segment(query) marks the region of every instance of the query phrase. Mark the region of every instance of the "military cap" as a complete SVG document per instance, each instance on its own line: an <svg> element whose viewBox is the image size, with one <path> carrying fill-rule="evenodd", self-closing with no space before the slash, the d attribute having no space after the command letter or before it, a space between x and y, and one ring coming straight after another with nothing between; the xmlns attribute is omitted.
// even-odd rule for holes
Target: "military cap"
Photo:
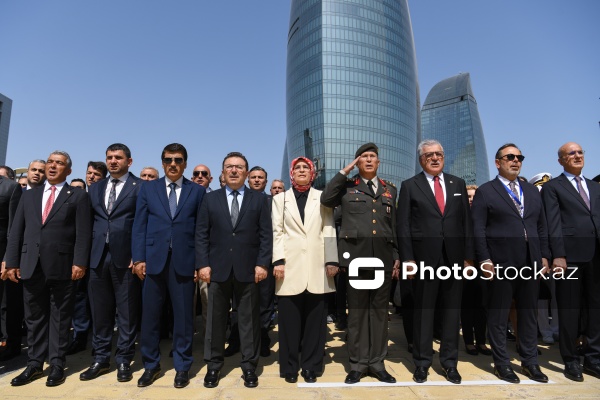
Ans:
<svg viewBox="0 0 600 400"><path fill-rule="evenodd" d="M357 158L365 152L369 151L373 151L374 152L378 155L378 148L374 143L370 142L359 147L355 154L355 158Z"/></svg>

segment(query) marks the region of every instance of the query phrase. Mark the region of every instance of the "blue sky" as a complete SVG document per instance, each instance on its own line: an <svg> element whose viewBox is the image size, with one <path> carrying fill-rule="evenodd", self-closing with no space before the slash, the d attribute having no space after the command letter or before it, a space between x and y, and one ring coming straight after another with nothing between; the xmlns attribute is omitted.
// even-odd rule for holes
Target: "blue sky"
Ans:
<svg viewBox="0 0 600 400"><path fill-rule="evenodd" d="M290 2L286 0L114 0L92 1L68 0L1 0L0 9L0 92L14 100L6 164L15 167L25 166L33 158L45 158L54 148L69 151L75 164L70 178L83 177L88 160L103 160L106 146L119 141L131 147L134 161L132 171L137 174L146 165L160 166L160 152L167 143L180 142L189 150L188 175L195 164L206 163L217 177L224 154L230 151L242 151L252 165L262 165L269 173L269 181L279 176L286 130L285 89L286 49ZM484 130L491 172L495 171L492 161L495 150L505 142L516 142L526 157L522 173L528 177L542 171L560 173L555 150L566 141L577 141L587 150L585 174L590 178L600 173L599 141L600 133L600 23L600 1L592 0L488 0L409 0L418 61L421 102L435 83L460 72L470 72Z"/></svg>

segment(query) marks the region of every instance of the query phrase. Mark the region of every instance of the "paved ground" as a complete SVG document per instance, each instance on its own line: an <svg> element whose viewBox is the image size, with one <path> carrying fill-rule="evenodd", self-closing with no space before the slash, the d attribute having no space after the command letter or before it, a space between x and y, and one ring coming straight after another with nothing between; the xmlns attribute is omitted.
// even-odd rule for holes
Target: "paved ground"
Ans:
<svg viewBox="0 0 600 400"><path fill-rule="evenodd" d="M461 344L458 367L463 379L463 385L453 385L447 382L441 374L441 368L436 357L427 384L415 384L412 380L413 365L406 349L401 318L393 314L390 326L390 341L389 354L386 361L387 369L399 382L394 386L382 384L372 378L364 378L358 385L344 385L343 381L348 370L346 349L343 345L344 332L336 331L333 324L329 325L329 335L326 349L325 372L316 384L304 384L301 378L298 384L289 384L279 377L277 341L272 347L271 356L260 360L258 389L244 388L239 367L240 354L227 359L218 389L207 389L203 387L203 378L206 372L206 366L202 359L202 347L199 336L195 338L194 363L191 382L187 388L177 389L173 388L174 371L171 358L164 357L162 364L164 375L148 388L138 388L135 383L142 373L139 353L134 362L134 380L127 383L117 383L114 368L110 373L90 382L81 382L77 376L88 367L92 360L90 350L68 357L67 362L67 380L63 385L52 388L45 387L45 377L23 387L10 387L10 380L26 366L26 354L0 366L0 392L3 399L37 399L60 398L83 399L115 399L132 398L155 399L284 399L366 399L370 397L379 398L459 399L526 398L600 398L600 380L586 374L584 383L572 382L563 376L557 344L550 346L541 346L540 365L552 382L547 384L529 383L521 373L518 360L513 359L513 367L523 381L517 385L506 384L493 376L491 358L482 355L472 356L466 354ZM167 355L171 343L162 341L162 354ZM517 356L513 343L509 343L513 357ZM270 336L277 338L275 330Z"/></svg>

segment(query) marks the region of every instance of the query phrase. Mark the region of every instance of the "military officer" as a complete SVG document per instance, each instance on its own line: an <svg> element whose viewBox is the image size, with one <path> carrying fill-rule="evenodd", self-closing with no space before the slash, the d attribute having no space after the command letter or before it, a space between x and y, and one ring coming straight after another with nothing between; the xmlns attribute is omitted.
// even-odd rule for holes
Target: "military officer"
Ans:
<svg viewBox="0 0 600 400"><path fill-rule="evenodd" d="M342 216L338 242L340 266L347 268L355 258L378 258L384 265L384 280L379 287L371 289L357 289L349 281L348 288L348 339L347 344L351 369L345 380L348 385L359 382L367 373L386 383L395 383L396 379L386 371L383 360L387 352L388 324L387 308L390 290L392 267L399 268L399 259L396 236L396 203L397 191L394 185L377 177L377 172L380 162L378 155L378 147L373 143L366 143L356 151L354 160L332 178L321 194L321 202L324 206L331 207L341 206ZM357 277L349 277L364 281L371 280L373 285L381 271L359 269ZM349 179L349 173L358 166L358 174Z"/></svg>

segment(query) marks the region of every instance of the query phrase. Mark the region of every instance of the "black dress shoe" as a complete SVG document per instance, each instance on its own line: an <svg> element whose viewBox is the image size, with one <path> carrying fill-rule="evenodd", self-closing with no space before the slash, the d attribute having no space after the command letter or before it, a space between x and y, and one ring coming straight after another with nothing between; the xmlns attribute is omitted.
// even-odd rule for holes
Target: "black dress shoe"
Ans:
<svg viewBox="0 0 600 400"><path fill-rule="evenodd" d="M413 375L413 380L417 383L423 383L427 381L428 372L428 368L426 367L417 367L414 372Z"/></svg>
<svg viewBox="0 0 600 400"><path fill-rule="evenodd" d="M245 371L244 371L242 375L242 379L244 380L244 386L249 388L253 388L258 386L258 378L256 374L254 369L249 369Z"/></svg>
<svg viewBox="0 0 600 400"><path fill-rule="evenodd" d="M593 376L600 379L600 363L592 364L593 363L584 362L583 366L583 370L585 373Z"/></svg>
<svg viewBox="0 0 600 400"><path fill-rule="evenodd" d="M65 382L65 379L64 368L60 366L56 365L51 365L50 369L50 373L47 379L46 386L52 387L60 385Z"/></svg>
<svg viewBox="0 0 600 400"><path fill-rule="evenodd" d="M74 338L68 347L65 354L68 355L72 355L80 352L85 350L87 345L87 338L80 337L82 338Z"/></svg>
<svg viewBox="0 0 600 400"><path fill-rule="evenodd" d="M516 338L509 329L508 331L507 329L506 336L507 341L515 342L516 340Z"/></svg>
<svg viewBox="0 0 600 400"><path fill-rule="evenodd" d="M466 345L465 350L467 354L475 356L479 354L479 352L477 348L475 346L471 345L469 346L471 347L467 346Z"/></svg>
<svg viewBox="0 0 600 400"><path fill-rule="evenodd" d="M174 380L174 387L177 388L182 388L186 387L189 383L189 372L187 371L177 371Z"/></svg>
<svg viewBox="0 0 600 400"><path fill-rule="evenodd" d="M370 375L374 377L380 381L386 383L396 383L396 379L391 375L384 369L383 370L374 372L370 372L369 376Z"/></svg>
<svg viewBox="0 0 600 400"><path fill-rule="evenodd" d="M80 380L85 381L92 380L108 372L110 368L109 363L102 363L94 362L87 370L80 374Z"/></svg>
<svg viewBox="0 0 600 400"><path fill-rule="evenodd" d="M155 380L159 378L161 371L160 366L159 368L153 369L145 369L145 370L142 376L138 381L137 386L140 387L146 387L151 385Z"/></svg>
<svg viewBox="0 0 600 400"><path fill-rule="evenodd" d="M354 370L353 370L346 376L345 380L345 384L354 384L360 382L361 378L367 375L365 373Z"/></svg>
<svg viewBox="0 0 600 400"><path fill-rule="evenodd" d="M298 374L296 373L285 373L284 377L286 382L289 383L296 383L298 379Z"/></svg>
<svg viewBox="0 0 600 400"><path fill-rule="evenodd" d="M317 376L314 370L302 370L301 373L301 375L304 379L306 383L315 383L317 380Z"/></svg>
<svg viewBox="0 0 600 400"><path fill-rule="evenodd" d="M494 369L494 375L495 375L500 379L510 383L518 383L521 381L520 380L511 367L507 365L503 365L499 366L495 366Z"/></svg>
<svg viewBox="0 0 600 400"><path fill-rule="evenodd" d="M576 362L568 362L565 364L564 375L567 378L574 381L579 382L583 382L584 380L579 362L575 361Z"/></svg>
<svg viewBox="0 0 600 400"><path fill-rule="evenodd" d="M225 349L223 355L224 353L224 357L230 357L234 355L240 351L240 346L238 345L229 344Z"/></svg>
<svg viewBox="0 0 600 400"><path fill-rule="evenodd" d="M20 355L21 354L21 350L20 345L18 346L9 346L7 345L1 353L0 351L0 361L7 361L16 357Z"/></svg>
<svg viewBox="0 0 600 400"><path fill-rule="evenodd" d="M213 388L217 387L220 379L220 371L218 370L208 370L205 376L204 381L204 387L209 388Z"/></svg>
<svg viewBox="0 0 600 400"><path fill-rule="evenodd" d="M457 368L453 367L447 368L442 367L442 369L447 380L448 381L454 384L460 384L462 380L462 378L457 369Z"/></svg>
<svg viewBox="0 0 600 400"><path fill-rule="evenodd" d="M532 364L527 366L522 366L522 373L526 376L530 378L532 380L537 382L546 383L548 382L548 377L544 374L542 373L540 367L536 364Z"/></svg>
<svg viewBox="0 0 600 400"><path fill-rule="evenodd" d="M117 378L118 382L126 382L130 381L133 377L130 365L130 363L119 363L117 367Z"/></svg>
<svg viewBox="0 0 600 400"><path fill-rule="evenodd" d="M487 356L491 356L492 355L492 351L484 345L478 345L476 349L480 353Z"/></svg>
<svg viewBox="0 0 600 400"><path fill-rule="evenodd" d="M30 365L28 365L23 372L16 377L11 380L11 386L22 386L42 377L43 376L43 372L42 368Z"/></svg>

